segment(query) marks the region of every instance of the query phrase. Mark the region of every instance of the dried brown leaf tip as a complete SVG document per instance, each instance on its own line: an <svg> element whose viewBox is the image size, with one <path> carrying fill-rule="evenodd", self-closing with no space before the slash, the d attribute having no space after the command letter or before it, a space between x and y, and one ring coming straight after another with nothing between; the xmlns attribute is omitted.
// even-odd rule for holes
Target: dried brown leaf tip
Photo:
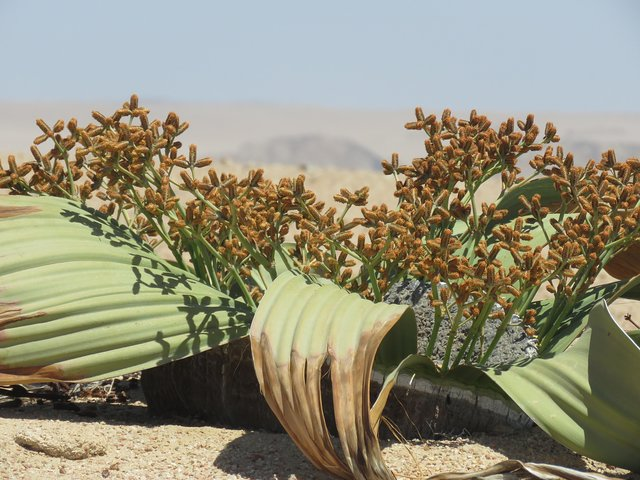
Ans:
<svg viewBox="0 0 640 480"><path fill-rule="evenodd" d="M0 384L11 385L46 382L56 382L62 379L66 381L72 380L67 376L65 376L60 366L55 364L30 367L10 367L0 364Z"/></svg>
<svg viewBox="0 0 640 480"><path fill-rule="evenodd" d="M0 218L6 218L27 215L41 211L36 207L30 206L12 206L0 205Z"/></svg>

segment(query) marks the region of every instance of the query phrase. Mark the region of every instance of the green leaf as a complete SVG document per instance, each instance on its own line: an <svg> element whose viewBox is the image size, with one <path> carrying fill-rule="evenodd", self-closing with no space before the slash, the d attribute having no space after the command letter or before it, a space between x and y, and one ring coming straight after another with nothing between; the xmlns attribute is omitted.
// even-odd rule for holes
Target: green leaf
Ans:
<svg viewBox="0 0 640 480"><path fill-rule="evenodd" d="M640 329L629 336L622 331L611 316L603 300L591 310L585 331L568 349L552 357L537 359L517 365L482 369L471 366L461 366L442 374L429 358L416 355L407 358L397 369L403 373L411 373L437 384L454 385L480 395L496 398L507 395L539 426L558 442L581 454L603 462L636 471L640 468L640 412L637 407L640 396L640 383L632 380L634 372L640 370Z"/></svg>
<svg viewBox="0 0 640 480"><path fill-rule="evenodd" d="M629 380L629 372L635 372L640 366L640 330L631 333L632 342L611 317L604 302L599 302L588 317L587 328L571 347L551 358L542 358L512 366L482 369L471 366L461 366L444 373L428 358L418 355L409 356L398 368L399 372L412 374L438 385L458 386L474 394L496 399L508 397L554 439L580 454L614 465L633 470L640 469L640 413L637 408L637 401L640 397L640 383Z"/></svg>
<svg viewBox="0 0 640 480"><path fill-rule="evenodd" d="M640 329L636 329L638 330L635 330L627 332L627 333L632 340L638 345L640 346Z"/></svg>
<svg viewBox="0 0 640 480"><path fill-rule="evenodd" d="M518 217L520 209L524 208L523 205L518 198L522 195L529 200L536 194L541 194L541 205L549 207L553 211L555 207L559 206L562 200L560 194L555 188L552 180L548 177L537 178L515 185L507 191L497 204L497 209L503 209L508 211L507 215L498 223L505 223ZM499 222L495 222L493 226Z"/></svg>
<svg viewBox="0 0 640 480"><path fill-rule="evenodd" d="M109 377L154 366L194 354L245 335L252 317L249 308L202 283L193 275L174 266L159 257L127 228L93 210L70 201L50 197L0 196L0 384L27 383L50 381L85 381Z"/></svg>
<svg viewBox="0 0 640 480"><path fill-rule="evenodd" d="M618 298L625 298L635 300L640 300L640 275L637 275L627 280L623 280L615 283L618 287L618 288L612 297L614 300Z"/></svg>
<svg viewBox="0 0 640 480"><path fill-rule="evenodd" d="M506 407L510 407L516 410L520 410L506 395L504 391L479 368L468 365L461 365L444 372L430 358L423 355L409 355L397 366L397 371L386 377L395 380L398 373L413 375L417 378L428 380L433 385L459 388L471 393L473 397L483 397L498 400Z"/></svg>
<svg viewBox="0 0 640 480"><path fill-rule="evenodd" d="M640 396L640 383L633 378L640 369L640 348L619 327L609 313L605 302L601 301L591 311L586 329L578 339L565 351L550 358L536 359L523 366L513 366L504 370L487 370L488 376L503 389L537 425L559 442L581 454L606 463L635 471L640 470L640 414L638 403Z"/></svg>

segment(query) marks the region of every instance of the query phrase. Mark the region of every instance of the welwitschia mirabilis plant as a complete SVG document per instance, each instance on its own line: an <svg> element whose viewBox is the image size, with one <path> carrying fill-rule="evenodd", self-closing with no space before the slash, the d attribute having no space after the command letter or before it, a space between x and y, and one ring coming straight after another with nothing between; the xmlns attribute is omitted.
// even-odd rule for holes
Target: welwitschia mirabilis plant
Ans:
<svg viewBox="0 0 640 480"><path fill-rule="evenodd" d="M57 198L5 196L0 197L0 303L0 384L10 384L49 381L83 381L109 377L179 359L245 335L252 318L249 307L200 283L193 275L162 260L126 228L74 202ZM257 371L270 402L293 437L316 465L344 478L392 478L381 457L377 437L380 415L394 377L393 370L378 401L370 408L367 386L373 364L390 371L397 365L408 369L437 371L427 358L414 355L416 327L408 307L373 304L324 281L319 284L311 277L286 273L270 286L259 308L253 330ZM609 463L637 470L640 453L632 440L639 437L637 411L629 407L639 398L638 384L625 380L627 373L639 367L640 349L618 330L603 306L591 313L587 329L578 340L563 353L502 371L485 370L484 376L509 395L551 435L580 452ZM330 445L318 397L319 372L326 355L331 358L335 407L345 458L339 457ZM548 382L543 375L560 372L564 374ZM558 421L547 421L549 410Z"/></svg>

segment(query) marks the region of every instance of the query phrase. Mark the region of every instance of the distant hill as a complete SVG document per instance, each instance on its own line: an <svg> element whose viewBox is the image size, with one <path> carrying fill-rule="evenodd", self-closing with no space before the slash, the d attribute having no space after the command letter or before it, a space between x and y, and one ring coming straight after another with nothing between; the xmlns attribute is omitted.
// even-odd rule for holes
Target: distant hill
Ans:
<svg viewBox="0 0 640 480"><path fill-rule="evenodd" d="M231 159L237 162L255 165L268 164L273 164L338 166L345 169L352 169L365 170L378 168L380 164L380 157L366 148L349 139L328 137L320 135L301 135L280 137L261 142L249 142L241 145L237 151L228 155Z"/></svg>
<svg viewBox="0 0 640 480"><path fill-rule="evenodd" d="M401 163L408 163L415 157L424 155L423 132L407 131L402 126L413 117L413 108L386 111L335 109L312 106L293 106L258 104L228 104L161 102L148 102L143 98L140 103L151 109L151 117L163 119L169 111L175 111L192 126L183 137L183 144L196 143L200 154L216 158L227 157L242 163L281 163L314 167L335 166L354 169L378 169L381 159L389 159L392 152L399 152ZM535 112L538 125L543 129L546 121L553 121L558 129L565 151L574 151L577 164L583 164L590 158L599 159L601 152L614 147L619 159L640 155L640 113L571 113ZM58 119L67 119L75 115L82 124L91 120L90 113L94 108L104 113L111 113L120 106L120 102L102 102L90 103L64 102L54 103L0 103L0 154L21 153L27 155L31 141L40 133L34 122L40 116L52 125ZM482 112L493 120L494 127L509 116L525 117L521 112ZM425 113L439 112L428 105L422 105ZM468 112L460 111L453 114L467 118Z"/></svg>

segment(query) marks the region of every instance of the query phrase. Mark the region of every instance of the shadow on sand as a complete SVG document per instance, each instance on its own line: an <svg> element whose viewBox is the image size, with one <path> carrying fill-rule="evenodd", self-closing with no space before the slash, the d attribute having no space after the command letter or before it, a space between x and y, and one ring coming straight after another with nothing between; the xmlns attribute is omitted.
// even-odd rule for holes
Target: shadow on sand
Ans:
<svg viewBox="0 0 640 480"><path fill-rule="evenodd" d="M302 454L290 438L284 434L247 431L244 435L228 443L220 452L214 463L217 468L231 475L240 475L247 476L248 470L252 470L251 478L256 480L268 478L288 479L293 475L297 478L308 480L331 480L333 477L318 471L313 466Z"/></svg>

